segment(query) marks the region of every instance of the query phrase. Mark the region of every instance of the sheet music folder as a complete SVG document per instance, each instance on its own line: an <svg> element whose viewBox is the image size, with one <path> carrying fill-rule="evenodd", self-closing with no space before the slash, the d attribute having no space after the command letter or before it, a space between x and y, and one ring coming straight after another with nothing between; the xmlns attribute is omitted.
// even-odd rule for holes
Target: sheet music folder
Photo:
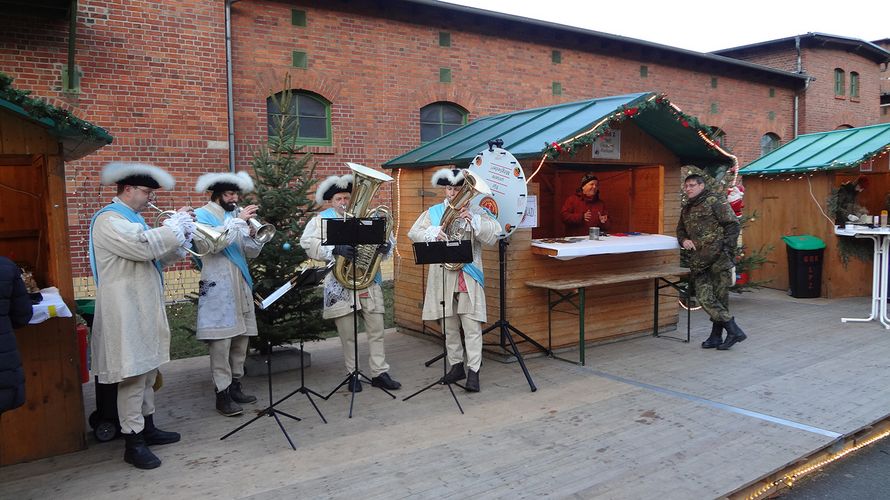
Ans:
<svg viewBox="0 0 890 500"><path fill-rule="evenodd" d="M286 293L292 289L297 288L312 287L317 285L323 280L325 276L333 267L333 261L326 266L322 267L307 267L263 300L258 294L255 294L255 302L257 306L264 310L275 302Z"/></svg>
<svg viewBox="0 0 890 500"><path fill-rule="evenodd" d="M413 244L414 255L416 264L459 263L473 263L472 245L470 240L451 240L449 241L419 242Z"/></svg>
<svg viewBox="0 0 890 500"><path fill-rule="evenodd" d="M345 245L374 244L382 244L386 242L386 219L382 217L371 217L369 218L338 218L322 219L322 233L323 245Z"/></svg>

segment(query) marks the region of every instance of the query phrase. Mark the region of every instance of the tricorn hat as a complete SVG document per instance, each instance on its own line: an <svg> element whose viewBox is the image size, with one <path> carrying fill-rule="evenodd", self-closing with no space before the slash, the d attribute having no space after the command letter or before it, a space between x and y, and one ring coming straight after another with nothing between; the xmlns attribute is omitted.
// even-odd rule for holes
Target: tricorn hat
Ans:
<svg viewBox="0 0 890 500"><path fill-rule="evenodd" d="M112 162L105 165L102 170L100 179L101 184L106 185L116 184L121 185L141 186L155 189L162 188L168 190L172 189L175 185L175 181L173 177L163 169L150 164L131 162Z"/></svg>
<svg viewBox="0 0 890 500"><path fill-rule="evenodd" d="M244 171L236 173L208 173L200 176L196 183L195 190L199 193L206 191L220 192L229 191L237 191L243 193L248 193L254 191L254 183L249 174Z"/></svg>
<svg viewBox="0 0 890 500"><path fill-rule="evenodd" d="M316 203L320 205L325 201L331 200L335 194L343 192L352 192L353 182L353 174L347 174L342 176L330 176L320 183L316 191Z"/></svg>
<svg viewBox="0 0 890 500"><path fill-rule="evenodd" d="M463 169L455 169L443 168L434 173L431 180L433 186L439 187L452 186L461 186L464 182L464 176Z"/></svg>

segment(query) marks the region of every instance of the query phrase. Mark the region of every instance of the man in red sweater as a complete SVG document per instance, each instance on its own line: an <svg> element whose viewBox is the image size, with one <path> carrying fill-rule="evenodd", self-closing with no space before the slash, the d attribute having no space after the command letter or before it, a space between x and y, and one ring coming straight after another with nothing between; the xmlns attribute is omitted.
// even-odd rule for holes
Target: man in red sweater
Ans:
<svg viewBox="0 0 890 500"><path fill-rule="evenodd" d="M565 225L567 236L588 235L590 227L599 227L604 230L608 219L604 203L599 199L598 178L592 174L588 173L583 177L580 185L574 194L567 198L561 210L562 219Z"/></svg>

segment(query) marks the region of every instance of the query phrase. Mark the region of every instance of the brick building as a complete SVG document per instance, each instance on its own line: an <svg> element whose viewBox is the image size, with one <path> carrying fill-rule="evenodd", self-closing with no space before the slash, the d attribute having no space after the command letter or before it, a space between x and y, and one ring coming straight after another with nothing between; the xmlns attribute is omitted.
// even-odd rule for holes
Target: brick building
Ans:
<svg viewBox="0 0 890 500"><path fill-rule="evenodd" d="M97 186L98 171L109 159L150 161L169 169L180 181L176 191L162 196L161 206L199 205L204 199L191 193L195 178L208 170L247 169L252 151L267 138L268 96L282 90L287 73L298 92L307 148L317 156L320 176L343 172L343 162L354 161L375 167L421 144L422 129L427 138L481 116L594 97L646 91L665 92L682 110L709 125L743 165L760 156L763 145L789 141L798 132L864 125L880 121L879 83L890 53L864 41L824 35L804 36L802 75L786 45L770 42L709 55L624 37L427 0L219 1L79 0L73 33L66 0L42 0L30 8L11 9L17 2L0 0L0 70L17 79L14 84L105 128L115 137L114 143L93 156L67 164L69 216L75 283L81 296L91 293L85 241L90 215L112 197L112 189ZM830 85L835 67L859 74L859 99L836 99ZM67 78L72 33L76 66L74 82ZM191 287L189 272L182 271L167 283ZM386 203L393 195L387 185L380 195ZM231 32L231 58L227 58L227 26ZM231 63L231 94L227 89Z"/></svg>

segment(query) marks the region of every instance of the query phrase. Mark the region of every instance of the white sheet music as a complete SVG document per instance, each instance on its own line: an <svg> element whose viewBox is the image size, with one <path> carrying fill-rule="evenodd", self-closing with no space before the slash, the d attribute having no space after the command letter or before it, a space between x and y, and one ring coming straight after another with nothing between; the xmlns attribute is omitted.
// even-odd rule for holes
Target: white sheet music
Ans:
<svg viewBox="0 0 890 500"><path fill-rule="evenodd" d="M271 305L287 292L294 287L292 280L290 280L287 282L261 302L260 307L264 310Z"/></svg>

